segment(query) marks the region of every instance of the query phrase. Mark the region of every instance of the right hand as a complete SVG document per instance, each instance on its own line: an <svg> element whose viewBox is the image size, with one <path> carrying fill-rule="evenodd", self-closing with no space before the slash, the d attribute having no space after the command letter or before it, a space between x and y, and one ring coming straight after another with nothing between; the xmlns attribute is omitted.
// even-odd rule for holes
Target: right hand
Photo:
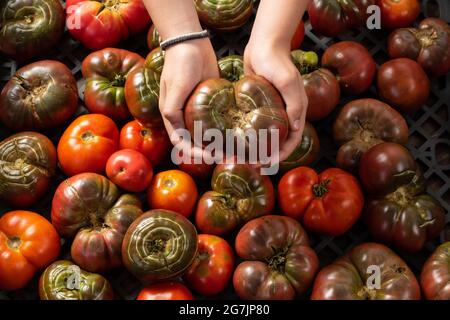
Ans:
<svg viewBox="0 0 450 320"><path fill-rule="evenodd" d="M198 147L193 147L193 142L188 146L179 145L180 137L175 130L185 128L183 109L187 99L199 82L212 78L219 78L219 73L217 59L210 40L205 38L181 43L168 48L165 53L165 62L161 76L160 87L159 109L162 115L165 127L173 144L185 149L190 147L192 155L204 155L204 151Z"/></svg>

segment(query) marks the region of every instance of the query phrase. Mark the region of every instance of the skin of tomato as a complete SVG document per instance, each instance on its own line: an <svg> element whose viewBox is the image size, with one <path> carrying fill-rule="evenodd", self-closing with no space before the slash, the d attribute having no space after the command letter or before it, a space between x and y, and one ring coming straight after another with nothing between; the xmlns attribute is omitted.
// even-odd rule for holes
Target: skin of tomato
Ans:
<svg viewBox="0 0 450 320"><path fill-rule="evenodd" d="M184 278L189 287L201 294L207 296L215 295L223 291L227 286L233 272L234 264L234 255L231 247L225 239L212 235L202 234L198 236L198 253L196 258L188 270Z"/></svg>
<svg viewBox="0 0 450 320"><path fill-rule="evenodd" d="M413 23L419 15L421 8L420 4L418 0L378 0L378 4L381 10L381 22L383 27L386 28L391 29L407 27L413 24Z"/></svg>
<svg viewBox="0 0 450 320"><path fill-rule="evenodd" d="M150 285L142 289L135 300L195 300L192 294L187 287L182 284L178 282L163 282Z"/></svg>
<svg viewBox="0 0 450 320"><path fill-rule="evenodd" d="M118 151L111 155L106 165L106 174L110 180L120 187L128 191L135 192L140 192L145 190L149 185L153 176L153 169L149 160L139 152L132 149L124 149Z"/></svg>
<svg viewBox="0 0 450 320"><path fill-rule="evenodd" d="M59 142L57 150L59 162L64 173L70 176L85 172L104 173L107 161L112 154L118 149L119 135L118 129L114 122L109 118L103 115L97 114L87 114L79 117L72 122L63 134Z"/></svg>
<svg viewBox="0 0 450 320"><path fill-rule="evenodd" d="M152 209L165 209L174 211L186 217L191 215L197 201L198 193L196 185L193 179L185 172L178 170L169 170L158 173L153 179L148 189L147 194L148 203Z"/></svg>
<svg viewBox="0 0 450 320"><path fill-rule="evenodd" d="M305 33L304 23L305 22L301 21L291 41L291 50L293 50L298 49L301 45L304 39Z"/></svg>
<svg viewBox="0 0 450 320"><path fill-rule="evenodd" d="M203 163L199 164L191 163L181 163L181 164L177 166L183 171L187 173L191 176L195 178L206 180L206 179L211 178L212 173L214 169L214 165L210 165Z"/></svg>
<svg viewBox="0 0 450 320"><path fill-rule="evenodd" d="M43 217L36 213L28 211L11 211L3 215L0 220L0 289L9 291L23 288L33 277L37 271L44 268L52 262L58 257L60 250L60 238L54 227Z"/></svg>
<svg viewBox="0 0 450 320"><path fill-rule="evenodd" d="M154 166L158 165L167 155L171 146L170 140L166 131L163 127L153 127L145 126L138 121L135 120L128 123L121 129L119 145L120 145L120 149L133 149L143 154L151 163Z"/></svg>
<svg viewBox="0 0 450 320"><path fill-rule="evenodd" d="M420 279L422 288L427 300L450 300L450 242L448 241L439 246L432 254L425 263L422 270Z"/></svg>

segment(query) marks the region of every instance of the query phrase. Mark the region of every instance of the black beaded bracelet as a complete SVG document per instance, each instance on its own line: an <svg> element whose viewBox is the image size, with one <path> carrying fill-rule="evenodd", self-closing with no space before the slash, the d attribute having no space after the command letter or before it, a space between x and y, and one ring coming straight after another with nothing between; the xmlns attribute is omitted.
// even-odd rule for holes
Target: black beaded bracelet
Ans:
<svg viewBox="0 0 450 320"><path fill-rule="evenodd" d="M206 38L210 36L210 34L208 30L204 30L200 32L189 33L172 38L171 38L161 42L160 46L162 50L165 50L171 46L187 41L192 40Z"/></svg>

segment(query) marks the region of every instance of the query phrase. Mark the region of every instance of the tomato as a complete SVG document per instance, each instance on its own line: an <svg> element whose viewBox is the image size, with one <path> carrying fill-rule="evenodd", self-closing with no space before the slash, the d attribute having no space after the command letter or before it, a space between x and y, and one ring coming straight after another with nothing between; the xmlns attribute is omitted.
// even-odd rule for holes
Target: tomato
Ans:
<svg viewBox="0 0 450 320"><path fill-rule="evenodd" d="M376 70L376 65L374 60L369 51L362 45L353 41L342 41L328 47L322 57L322 67L335 71L338 80L342 91L348 94L355 95L361 94L369 89L375 76Z"/></svg>
<svg viewBox="0 0 450 320"><path fill-rule="evenodd" d="M450 70L450 52L448 49L450 45L450 28L446 21L435 18L426 18L420 23L418 28L404 28L396 30L389 35L388 44L388 51L391 58L408 58L417 61L425 71L431 75L438 76L446 75Z"/></svg>
<svg viewBox="0 0 450 320"><path fill-rule="evenodd" d="M116 125L111 119L103 115L97 114L87 114L79 117L72 122L64 132L60 139L57 150L59 162L64 173L70 176L80 173L86 172L103 173L108 159L118 148L119 133Z"/></svg>
<svg viewBox="0 0 450 320"><path fill-rule="evenodd" d="M278 197L280 207L283 213L302 222L306 229L315 232L327 235L336 236L343 234L348 231L359 218L364 204L364 198L357 180L354 176L338 168L331 168L324 171L319 175L313 170L307 167L298 167L286 173L281 179L278 186Z"/></svg>
<svg viewBox="0 0 450 320"><path fill-rule="evenodd" d="M445 242L438 247L427 260L424 265L421 274L421 285L426 298L429 300L450 300L450 242Z"/></svg>
<svg viewBox="0 0 450 320"><path fill-rule="evenodd" d="M120 131L120 142L119 140L120 149L133 149L141 153L151 162L152 166L156 166L162 162L168 154L169 150L172 145L166 131L163 127L151 127L145 126L138 121L134 120L126 124Z"/></svg>
<svg viewBox="0 0 450 320"><path fill-rule="evenodd" d="M162 282L160 283L152 284L147 286L141 290L136 299L137 300L195 300L192 294L187 287L182 284L178 282Z"/></svg>
<svg viewBox="0 0 450 320"><path fill-rule="evenodd" d="M163 126L162 118L159 109L159 101L160 79L164 63L164 59L165 53L160 48L156 48L149 53L145 60L145 64L138 67L132 72L128 76L125 83L125 98L130 112L135 119L148 126Z"/></svg>
<svg viewBox="0 0 450 320"><path fill-rule="evenodd" d="M5 0L0 3L0 51L16 60L23 61L34 59L39 55L46 52L57 44L64 30L64 10L59 0Z"/></svg>
<svg viewBox="0 0 450 320"><path fill-rule="evenodd" d="M160 46L161 38L158 31L157 30L153 24L149 29L147 35L147 45L150 51L154 50L155 49Z"/></svg>
<svg viewBox="0 0 450 320"><path fill-rule="evenodd" d="M128 118L130 114L124 95L125 85L126 80L130 73L144 65L144 60L140 55L126 50L113 48L108 48L91 53L83 60L82 67L82 76L86 79L84 95L85 103L90 112L103 114L115 120L123 120Z"/></svg>
<svg viewBox="0 0 450 320"><path fill-rule="evenodd" d="M392 29L406 27L411 26L421 12L421 8L419 0L377 0L377 4L381 10L381 23L384 28Z"/></svg>
<svg viewBox="0 0 450 320"><path fill-rule="evenodd" d="M239 80L244 77L244 64L243 57L239 55L229 55L231 56L226 56L218 60L218 64L220 73L220 77L226 79L231 82L235 82Z"/></svg>
<svg viewBox="0 0 450 320"><path fill-rule="evenodd" d="M40 130L59 126L69 119L76 111L78 104L78 94L77 83L70 70L63 64L57 61L48 60L44 60L30 64L19 69L11 78L2 90L0 97L0 118L4 125L14 130Z"/></svg>
<svg viewBox="0 0 450 320"><path fill-rule="evenodd" d="M309 165L314 162L318 155L320 150L320 143L319 138L315 129L310 123L306 122L302 135L302 139L301 141L294 150L284 161L280 162L280 168L283 173L294 168L301 166L305 166Z"/></svg>
<svg viewBox="0 0 450 320"><path fill-rule="evenodd" d="M377 240L405 251L414 252L420 251L427 241L431 240L438 236L445 226L445 212L437 200L425 193L425 180L420 171L418 166L407 149L400 145L393 143L382 143L373 147L366 152L360 161L360 178L365 188L371 196L367 202L364 217L370 233Z"/></svg>
<svg viewBox="0 0 450 320"><path fill-rule="evenodd" d="M236 238L235 248L237 253L244 261L239 264L235 271L233 278L233 284L236 292L241 299L274 300L291 300L304 293L312 283L319 266L318 258L313 249L309 247L309 241L306 233L299 223L289 217L269 215L252 220L243 226Z"/></svg>
<svg viewBox="0 0 450 320"><path fill-rule="evenodd" d="M327 37L335 37L341 34L350 28L358 28L365 25L368 17L367 8L376 3L376 0L348 0L344 1L338 0L312 0L309 5L308 12L313 30Z"/></svg>
<svg viewBox="0 0 450 320"><path fill-rule="evenodd" d="M229 244L223 239L214 235L200 234L198 237L198 252L194 261L185 274L184 278L188 285L194 290L203 295L208 296L216 295L223 291L227 286L232 275L234 267L234 256L233 251Z"/></svg>
<svg viewBox="0 0 450 320"><path fill-rule="evenodd" d="M210 165L203 162L198 164L194 163L194 159L192 159L190 163L182 163L178 165L179 169L185 172L195 179L201 179L203 180L210 179L212 175L215 166L214 165Z"/></svg>
<svg viewBox="0 0 450 320"><path fill-rule="evenodd" d="M304 39L305 33L305 28L303 20L302 22L301 20L295 32L291 41L291 50L293 50L298 49L301 45Z"/></svg>
<svg viewBox="0 0 450 320"><path fill-rule="evenodd" d="M137 192L144 191L149 185L153 176L153 169L149 160L143 155L137 151L130 149L123 149L112 154L106 165L106 173L109 179L123 189L133 192Z"/></svg>
<svg viewBox="0 0 450 320"><path fill-rule="evenodd" d="M291 52L291 56L297 68L302 76L304 86L308 99L308 107L306 117L308 121L317 121L322 119L329 115L339 103L340 97L340 88L337 78L327 69L318 67L318 55L314 52L305 52L301 50L296 50Z"/></svg>
<svg viewBox="0 0 450 320"><path fill-rule="evenodd" d="M125 1L119 0L101 0L97 1L87 0L66 0L67 21L66 22L67 28L73 37L91 50L97 50L117 45L119 42L126 39L131 35L139 33L145 30L151 22L150 17L144 5L142 0L129 0Z"/></svg>
<svg viewBox="0 0 450 320"><path fill-rule="evenodd" d="M398 58L384 63L380 68L378 73L377 84L378 91L380 98L388 103L401 112L408 113L412 113L417 111L427 102L430 91L430 84L427 75L417 62L406 58Z"/></svg>
<svg viewBox="0 0 450 320"><path fill-rule="evenodd" d="M339 166L344 169L353 172L357 171L360 159L365 152L375 145L384 142L393 142L405 145L408 140L408 127L404 118L395 110L386 104L374 99L358 99L347 104L342 108L335 121L333 127L333 136L340 146L337 155L336 160Z"/></svg>
<svg viewBox="0 0 450 320"><path fill-rule="evenodd" d="M382 245L375 243L363 243L354 248L349 252L321 270L315 280L313 290L311 297L312 300L420 300L420 288L416 278L413 273L404 261L388 248ZM375 272L380 275L379 288L376 287L377 283L374 279ZM378 273L374 267L380 268Z"/></svg>
<svg viewBox="0 0 450 320"><path fill-rule="evenodd" d="M54 227L43 217L36 213L28 211L11 211L4 214L0 219L0 290L17 290L23 288L33 277L37 271L44 268L58 257L60 250L60 239Z"/></svg>
<svg viewBox="0 0 450 320"><path fill-rule="evenodd" d="M287 114L283 100L279 92L266 80L262 77L251 75L233 83L225 79L210 79L202 82L196 87L186 103L184 113L186 127L194 138L194 123L201 120L203 132L212 128L220 130L225 138L227 129L232 129L237 141L248 147L249 143L243 136L247 135L249 131L258 133L260 129L269 129L278 130L280 146L286 140L289 129ZM271 146L270 140L265 146Z"/></svg>
<svg viewBox="0 0 450 320"><path fill-rule="evenodd" d="M193 0L201 23L207 27L222 32L229 32L234 31L244 25L251 16L253 12L253 0L239 0L235 1L223 0L212 1L206 0Z"/></svg>
<svg viewBox="0 0 450 320"><path fill-rule="evenodd" d="M172 211L158 209L148 211L135 220L130 226L127 231L122 246L122 254L124 265L130 272L143 281L156 281L169 279L182 275L192 263L197 253L197 233L195 228L190 221L183 216Z"/></svg>
<svg viewBox="0 0 450 320"><path fill-rule="evenodd" d="M45 195L55 174L56 168L56 151L52 142L45 136L41 134L33 132L21 132L10 137L0 142L0 160L1 165L0 176L1 185L0 190L0 199L5 202L10 204L15 207L27 207L34 204Z"/></svg>
<svg viewBox="0 0 450 320"><path fill-rule="evenodd" d="M121 246L124 235L129 225L142 213L140 200L134 195L127 194L120 196L117 187L105 177L94 173L83 173L74 176L62 182L56 190L53 199L51 213L52 222L59 234L65 237L74 237L71 248L71 255L76 264L90 272L104 272L122 266L121 251Z"/></svg>
<svg viewBox="0 0 450 320"><path fill-rule="evenodd" d="M174 211L186 217L190 216L194 208L197 201L198 193L196 185L193 179L185 172L178 170L170 170L157 173L148 189L147 194L148 203L152 209L164 209Z"/></svg>
<svg viewBox="0 0 450 320"><path fill-rule="evenodd" d="M274 192L272 183L267 175L261 175L260 169L250 165L244 164L238 164L226 163L217 165L214 170L211 182L212 190L203 194L199 201L197 206L195 219L197 228L204 233L218 235L224 235L236 229L246 222L254 218L271 213L274 207Z"/></svg>
<svg viewBox="0 0 450 320"><path fill-rule="evenodd" d="M112 287L108 281L103 276L80 269L80 267L67 260L59 260L50 265L42 274L39 281L39 295L41 300L113 300L114 294Z"/></svg>

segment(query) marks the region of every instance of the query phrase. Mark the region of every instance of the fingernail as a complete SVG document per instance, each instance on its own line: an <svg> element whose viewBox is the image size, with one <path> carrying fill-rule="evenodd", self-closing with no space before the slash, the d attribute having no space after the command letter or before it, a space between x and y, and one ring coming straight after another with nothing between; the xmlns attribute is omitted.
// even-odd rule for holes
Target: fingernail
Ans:
<svg viewBox="0 0 450 320"><path fill-rule="evenodd" d="M299 120L295 120L294 123L294 128L295 130L299 130L301 126L301 121Z"/></svg>

